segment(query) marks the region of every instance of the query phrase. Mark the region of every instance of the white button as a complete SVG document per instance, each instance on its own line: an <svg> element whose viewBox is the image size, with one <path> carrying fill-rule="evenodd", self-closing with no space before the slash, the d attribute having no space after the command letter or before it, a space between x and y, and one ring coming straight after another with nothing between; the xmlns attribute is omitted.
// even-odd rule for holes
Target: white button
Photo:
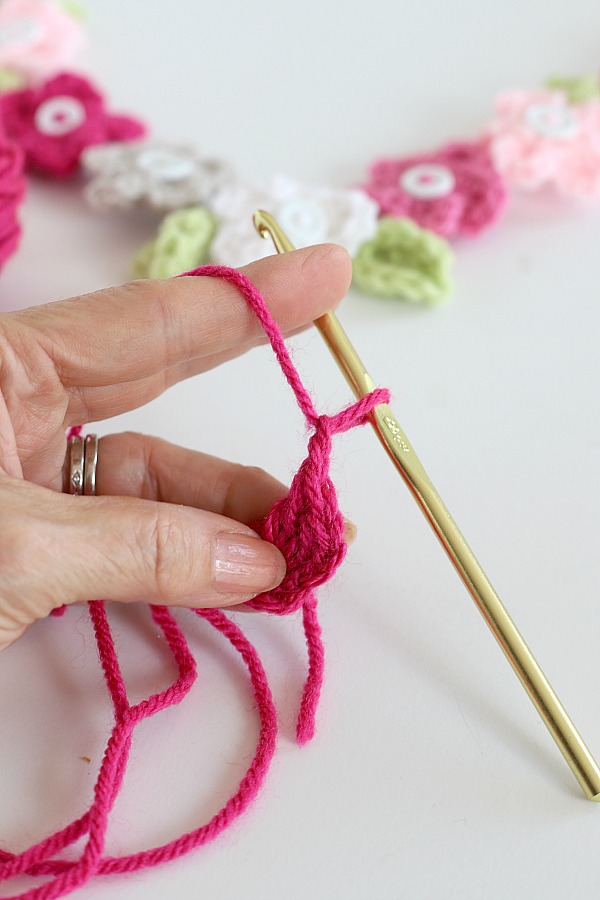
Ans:
<svg viewBox="0 0 600 900"><path fill-rule="evenodd" d="M34 19L25 16L19 17L0 26L0 47L13 47L22 48L31 45L42 36L43 30L38 22Z"/></svg>
<svg viewBox="0 0 600 900"><path fill-rule="evenodd" d="M455 178L451 170L443 166L435 164L418 164L405 170L400 177L400 187L408 194L418 199L434 199L446 196L451 193L455 185Z"/></svg>
<svg viewBox="0 0 600 900"><path fill-rule="evenodd" d="M61 136L77 129L86 120L86 111L82 103L74 97L65 95L54 97L44 102L37 108L34 119L36 128L41 133L53 136Z"/></svg>
<svg viewBox="0 0 600 900"><path fill-rule="evenodd" d="M181 181L191 176L195 168L193 161L175 151L164 148L149 148L140 152L137 157L137 166L145 172L162 181Z"/></svg>
<svg viewBox="0 0 600 900"><path fill-rule="evenodd" d="M322 242L326 239L328 227L328 218L322 207L314 201L299 199L287 202L279 209L277 217L281 227L288 235L292 243L303 246Z"/></svg>
<svg viewBox="0 0 600 900"><path fill-rule="evenodd" d="M579 126L573 111L567 107L550 104L534 104L527 108L525 115L526 124L533 130L545 137L565 139L567 140L573 138L579 130Z"/></svg>

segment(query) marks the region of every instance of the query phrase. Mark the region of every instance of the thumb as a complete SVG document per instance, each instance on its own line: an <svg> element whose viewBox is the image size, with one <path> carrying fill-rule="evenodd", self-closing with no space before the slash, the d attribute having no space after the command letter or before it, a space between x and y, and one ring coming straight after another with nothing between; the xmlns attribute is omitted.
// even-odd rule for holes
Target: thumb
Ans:
<svg viewBox="0 0 600 900"><path fill-rule="evenodd" d="M178 606L207 607L227 606L243 602L279 584L285 573L285 559L274 545L261 540L249 527L223 516L187 507L125 497L77 497L58 493L27 482L0 475L0 648L13 642L31 623L62 604L101 598L121 602L143 601Z"/></svg>

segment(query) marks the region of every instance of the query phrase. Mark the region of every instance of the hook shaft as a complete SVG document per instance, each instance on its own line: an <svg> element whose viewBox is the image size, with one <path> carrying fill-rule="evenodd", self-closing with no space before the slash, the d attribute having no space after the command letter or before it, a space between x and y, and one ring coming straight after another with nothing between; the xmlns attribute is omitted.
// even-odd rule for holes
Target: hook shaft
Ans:
<svg viewBox="0 0 600 900"><path fill-rule="evenodd" d="M374 409L369 418L374 430L444 548L457 572L480 611L581 786L587 798L600 802L600 770L588 749L471 550L429 478L404 432L389 407L382 403ZM329 312L314 321L356 397L360 398L373 389L375 385L334 313ZM270 214L260 209L254 215L254 225L262 238L270 237L279 253L291 251L294 247Z"/></svg>

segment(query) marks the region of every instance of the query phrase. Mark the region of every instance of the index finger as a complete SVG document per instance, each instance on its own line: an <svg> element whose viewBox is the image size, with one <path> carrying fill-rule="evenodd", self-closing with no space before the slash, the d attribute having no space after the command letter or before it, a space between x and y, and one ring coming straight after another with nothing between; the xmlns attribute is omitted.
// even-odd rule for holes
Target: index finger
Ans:
<svg viewBox="0 0 600 900"><path fill-rule="evenodd" d="M139 381L145 383L145 402L165 387L164 371L180 368L186 376L202 371L263 341L264 334L256 318L234 287L219 279L192 276L158 281L140 281L14 314L35 336L54 363L66 389L98 388ZM323 245L259 260L242 270L263 294L272 314L284 332L296 330L336 305L347 290L351 275L350 261L345 251L334 245Z"/></svg>

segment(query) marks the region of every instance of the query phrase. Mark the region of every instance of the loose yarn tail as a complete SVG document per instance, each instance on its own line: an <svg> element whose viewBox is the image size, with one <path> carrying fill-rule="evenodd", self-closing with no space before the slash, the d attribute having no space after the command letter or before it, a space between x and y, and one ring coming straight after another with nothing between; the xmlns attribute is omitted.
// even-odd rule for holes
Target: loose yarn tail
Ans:
<svg viewBox="0 0 600 900"><path fill-rule="evenodd" d="M236 792L206 824L160 847L119 857L102 856L109 814L122 783L134 728L140 721L184 699L196 678L196 668L183 633L166 607L151 607L153 618L160 627L178 665L178 678L163 691L134 706L129 706L112 636L103 603L96 601L90 605L102 666L114 709L116 722L110 737L97 781L92 804L86 814L55 834L20 854L0 853L0 882L21 874L36 876L53 876L53 880L16 896L18 900L46 900L67 895L85 883L93 874L104 875L135 871L176 858L212 840L249 806L263 783L275 750L277 733L276 712L264 669L256 651L237 626L219 610L193 610L197 615L206 620L222 634L240 654L248 670L261 723L255 754ZM81 857L75 862L51 858L87 833L88 840Z"/></svg>
<svg viewBox="0 0 600 900"><path fill-rule="evenodd" d="M300 745L304 745L314 737L316 711L320 697L324 674L324 649L321 626L318 620L316 595L312 594L303 607L303 623L308 652L308 671L301 700L297 721L296 734L297 741Z"/></svg>

